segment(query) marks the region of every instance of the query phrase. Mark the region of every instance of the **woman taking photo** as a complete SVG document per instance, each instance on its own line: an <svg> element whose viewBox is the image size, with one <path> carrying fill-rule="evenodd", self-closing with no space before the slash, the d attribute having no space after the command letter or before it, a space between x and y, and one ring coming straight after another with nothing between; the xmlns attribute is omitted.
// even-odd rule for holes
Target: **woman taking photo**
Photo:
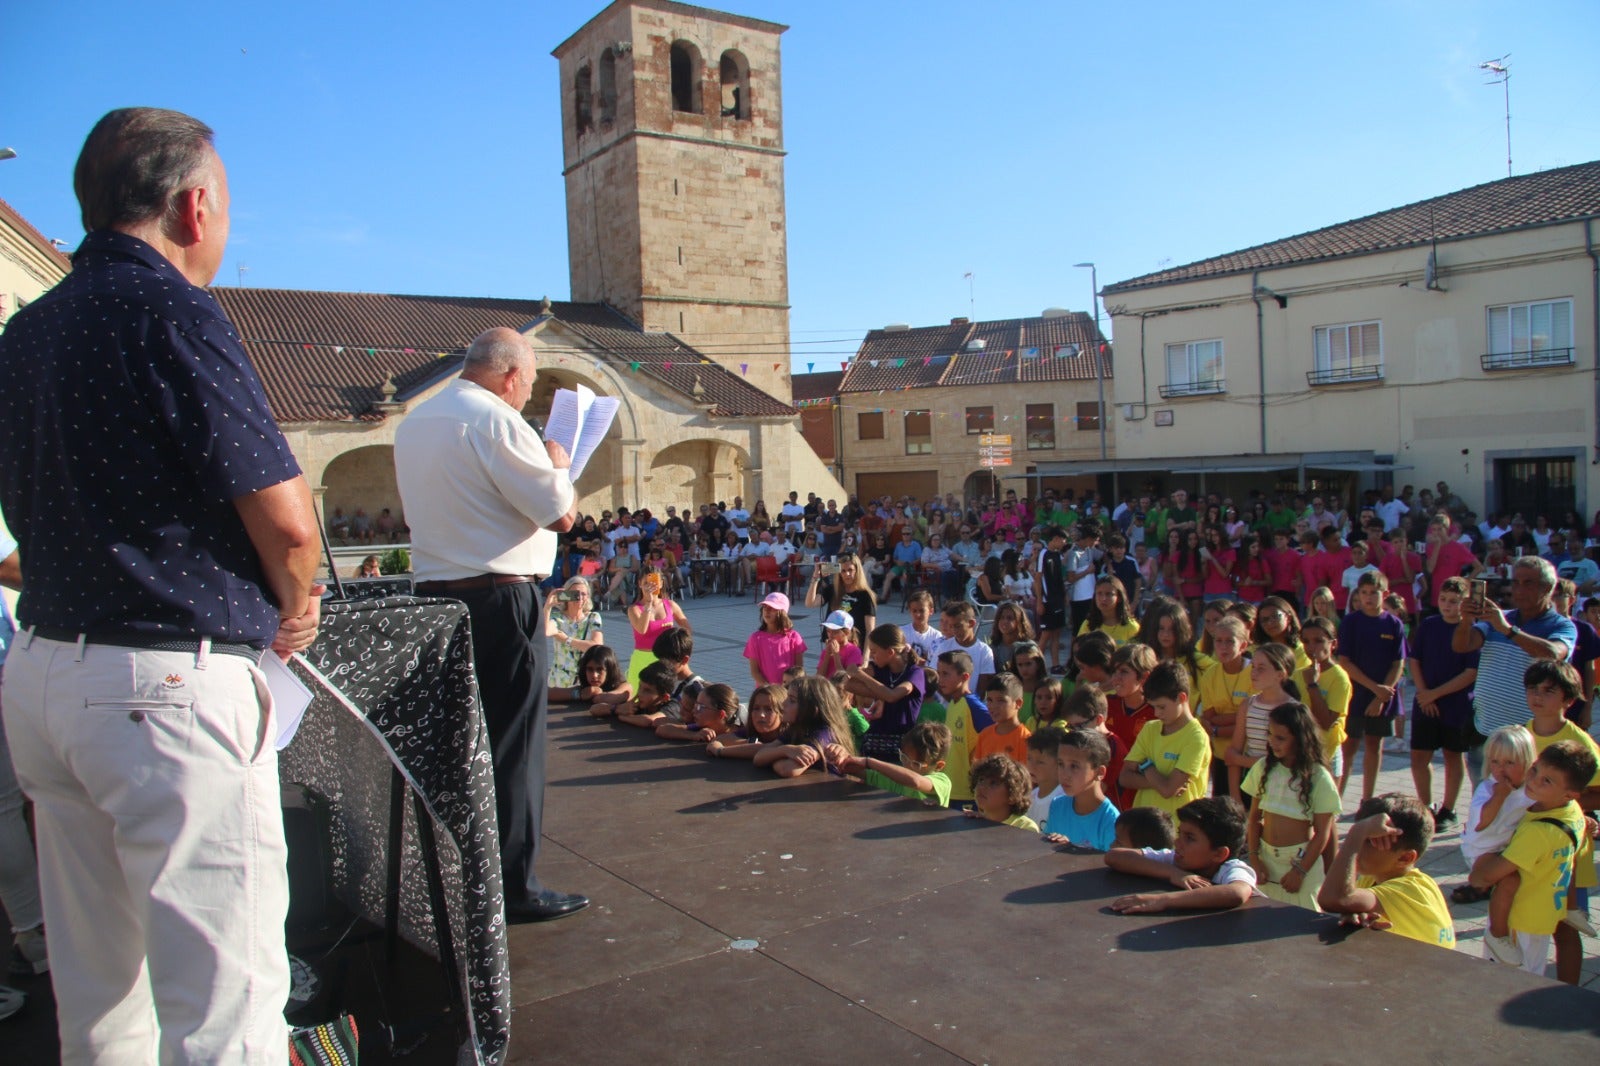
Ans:
<svg viewBox="0 0 1600 1066"><path fill-rule="evenodd" d="M837 571L829 575L823 574L829 567L824 564L816 565L807 590L805 604L809 609L826 605L827 614L841 609L851 616L853 623L852 641L859 647L864 647L866 635L871 633L876 624L876 599L868 584L858 556L843 551L832 566Z"/></svg>
<svg viewBox="0 0 1600 1066"><path fill-rule="evenodd" d="M556 594L546 597L544 608L544 630L552 650L549 683L551 689L570 689L578 684L578 663L588 649L605 643L600 614L593 609L589 582L583 577L571 577Z"/></svg>
<svg viewBox="0 0 1600 1066"><path fill-rule="evenodd" d="M641 574L638 580L638 599L626 612L634 638L634 649L629 664L629 682L637 692L639 675L645 666L656 660L653 650L656 638L664 631L675 626L690 630L689 624L681 608L674 602L662 596L663 582L660 573L648 571Z"/></svg>

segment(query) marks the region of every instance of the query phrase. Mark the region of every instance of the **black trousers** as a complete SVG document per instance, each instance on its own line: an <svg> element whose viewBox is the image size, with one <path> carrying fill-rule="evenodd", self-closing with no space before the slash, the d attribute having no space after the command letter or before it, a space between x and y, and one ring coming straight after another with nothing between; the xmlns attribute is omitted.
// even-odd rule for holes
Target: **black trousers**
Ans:
<svg viewBox="0 0 1600 1066"><path fill-rule="evenodd" d="M540 589L531 582L451 593L468 607L479 690L492 755L505 896L508 903L528 902L543 889L535 872L540 845L545 784L545 755L547 723L548 645L541 623Z"/></svg>

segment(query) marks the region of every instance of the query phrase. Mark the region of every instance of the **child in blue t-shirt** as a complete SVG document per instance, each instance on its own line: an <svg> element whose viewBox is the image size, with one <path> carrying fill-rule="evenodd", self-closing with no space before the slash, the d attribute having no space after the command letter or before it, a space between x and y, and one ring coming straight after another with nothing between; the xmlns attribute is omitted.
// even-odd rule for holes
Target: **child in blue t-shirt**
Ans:
<svg viewBox="0 0 1600 1066"><path fill-rule="evenodd" d="M1119 810L1104 793L1103 783L1111 756L1110 746L1105 736L1089 728L1076 728L1059 737L1057 752L1057 779L1062 795L1052 801L1043 831L1046 841L1103 851L1113 847Z"/></svg>
<svg viewBox="0 0 1600 1066"><path fill-rule="evenodd" d="M1360 744L1363 752L1363 802L1373 796L1381 763L1383 738L1394 736L1401 711L1397 685L1407 657L1404 623L1383 609L1382 600L1387 591L1387 580L1381 572L1373 571L1361 574L1350 600L1350 610L1339 623L1338 644L1338 663L1349 675L1352 693L1346 723L1347 738L1342 747L1343 772L1338 781L1341 795L1353 768L1355 751Z"/></svg>

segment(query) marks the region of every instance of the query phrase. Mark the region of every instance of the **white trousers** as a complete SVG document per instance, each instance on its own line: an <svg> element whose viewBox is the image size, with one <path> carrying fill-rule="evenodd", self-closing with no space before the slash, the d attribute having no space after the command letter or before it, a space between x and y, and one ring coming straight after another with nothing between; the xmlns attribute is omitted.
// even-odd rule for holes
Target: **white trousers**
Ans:
<svg viewBox="0 0 1600 1066"><path fill-rule="evenodd" d="M69 643L37 638L23 630L7 658L3 691L4 720L18 778L35 805L40 874L64 1064L284 1063L286 1054L285 1006L290 988L284 934L288 888L271 700L259 670L245 658L202 650L199 655Z"/></svg>

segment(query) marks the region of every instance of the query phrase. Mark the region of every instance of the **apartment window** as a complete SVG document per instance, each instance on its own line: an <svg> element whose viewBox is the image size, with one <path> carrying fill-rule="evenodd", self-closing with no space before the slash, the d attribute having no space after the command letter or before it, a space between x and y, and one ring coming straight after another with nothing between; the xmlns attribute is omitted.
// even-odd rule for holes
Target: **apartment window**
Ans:
<svg viewBox="0 0 1600 1066"><path fill-rule="evenodd" d="M1027 404L1025 410L1027 433L1027 450L1048 450L1056 447L1055 424L1055 408L1053 404Z"/></svg>
<svg viewBox="0 0 1600 1066"><path fill-rule="evenodd" d="M1318 327L1314 331L1314 369L1307 375L1310 385L1334 384L1346 382L1382 380L1383 364L1380 322L1373 321Z"/></svg>
<svg viewBox="0 0 1600 1066"><path fill-rule="evenodd" d="M1100 405L1096 402L1078 402L1077 407L1077 428L1081 431L1098 431L1100 427Z"/></svg>
<svg viewBox="0 0 1600 1066"><path fill-rule="evenodd" d="M1168 345L1165 350L1167 381L1159 390L1163 398L1220 393L1225 391L1225 381L1223 377L1223 342L1219 340L1207 340Z"/></svg>
<svg viewBox="0 0 1600 1066"><path fill-rule="evenodd" d="M1485 371L1574 364L1573 327L1573 302L1569 299L1563 299L1488 307L1488 352L1483 356L1482 364Z"/></svg>
<svg viewBox="0 0 1600 1066"><path fill-rule="evenodd" d="M884 416L881 412L858 412L858 440L880 440L885 439Z"/></svg>
<svg viewBox="0 0 1600 1066"><path fill-rule="evenodd" d="M904 417L904 426L906 443L905 450L906 454L931 454L933 450L932 429L932 417L929 411L907 412Z"/></svg>
<svg viewBox="0 0 1600 1066"><path fill-rule="evenodd" d="M994 432L995 414L993 406L966 407L966 434L971 435Z"/></svg>

